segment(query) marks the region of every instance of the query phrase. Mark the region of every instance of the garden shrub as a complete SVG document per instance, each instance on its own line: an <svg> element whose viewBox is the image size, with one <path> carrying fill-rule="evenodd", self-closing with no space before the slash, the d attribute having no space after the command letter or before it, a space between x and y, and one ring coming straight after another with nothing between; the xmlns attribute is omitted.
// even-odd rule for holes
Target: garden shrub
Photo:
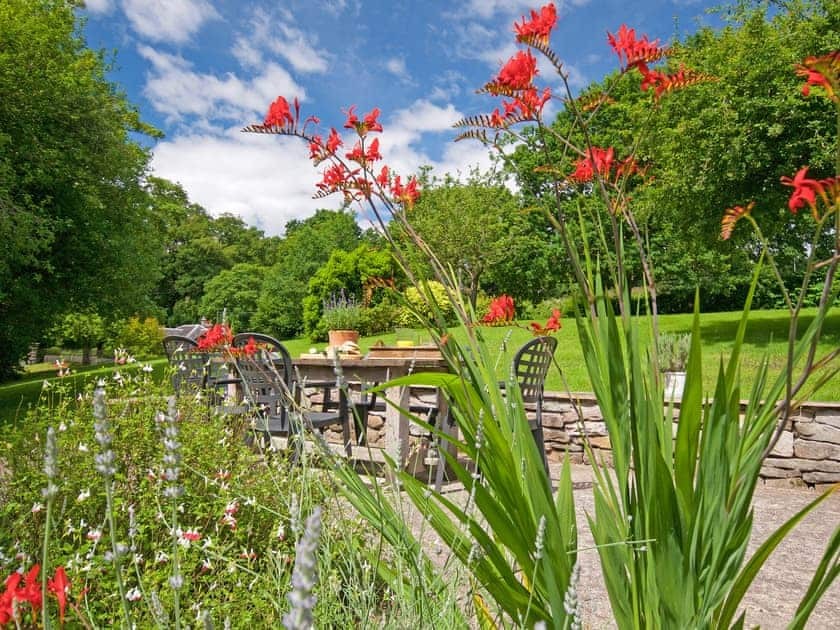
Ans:
<svg viewBox="0 0 840 630"><path fill-rule="evenodd" d="M403 306L399 311L397 318L398 326L415 327L421 323L415 313L416 310L426 320L433 320L434 314L428 301L416 287L408 287L402 294L409 306ZM425 283L439 309L447 322L453 322L456 314L445 289L441 283L436 281L429 281Z"/></svg>
<svg viewBox="0 0 840 630"><path fill-rule="evenodd" d="M156 356L162 354L163 329L157 319L153 317L148 317L141 321L139 317L134 316L124 320L117 321L113 326L114 335L112 341L114 347L125 348L129 353L138 358Z"/></svg>

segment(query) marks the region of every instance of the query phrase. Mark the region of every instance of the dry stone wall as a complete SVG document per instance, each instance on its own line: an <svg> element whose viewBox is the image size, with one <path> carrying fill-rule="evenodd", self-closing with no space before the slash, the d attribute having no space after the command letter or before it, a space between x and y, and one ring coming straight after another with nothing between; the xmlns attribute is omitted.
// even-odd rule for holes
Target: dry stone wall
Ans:
<svg viewBox="0 0 840 630"><path fill-rule="evenodd" d="M771 485L819 486L840 482L840 403L807 403L789 421L777 444L762 466L761 477ZM567 395L550 392L546 394L543 418L546 447L549 459L560 460L568 448L573 461L583 462L587 459L583 448L583 436L587 434L595 457L611 462L609 437L595 398L590 394L574 395L583 415L582 431L572 402ZM675 405L674 436L676 432L679 402Z"/></svg>
<svg viewBox="0 0 840 630"><path fill-rule="evenodd" d="M761 476L768 485L785 486L810 486L819 488L825 485L840 482L840 403L807 403L792 417L776 446L761 468ZM573 463L587 463L588 457L584 450L584 442L587 437L596 460L611 464L610 439L597 402L592 394L573 394L574 399L579 406L583 421L579 422L578 415L568 395L547 391L543 411L543 425L546 450L549 460L560 461L567 451ZM375 412L369 415L367 437L370 446L385 447L384 417ZM413 441L421 439L424 433L412 426ZM676 402L673 434L676 435L679 406ZM336 432L327 438L340 442L340 433ZM424 399L422 394L418 394L416 402L432 402Z"/></svg>

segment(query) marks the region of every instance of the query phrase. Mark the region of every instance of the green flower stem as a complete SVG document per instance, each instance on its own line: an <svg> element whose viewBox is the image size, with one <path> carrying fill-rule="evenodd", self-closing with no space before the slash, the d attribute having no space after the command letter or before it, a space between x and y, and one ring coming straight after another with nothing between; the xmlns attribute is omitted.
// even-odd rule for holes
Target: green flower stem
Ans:
<svg viewBox="0 0 840 630"><path fill-rule="evenodd" d="M48 495L46 509L44 538L41 565L42 573L41 579L42 595L42 621L44 629L47 630L51 627L50 618L48 613L47 598L48 566L48 551L53 497Z"/></svg>
<svg viewBox="0 0 840 630"><path fill-rule="evenodd" d="M172 576L177 580L181 580L179 562L177 524L178 518L177 514L178 508L178 498L173 496L172 503L172 528L171 528L173 540L173 569ZM180 613L180 594L179 596L180 587L175 588L173 584L173 610L176 630L180 630L181 626Z"/></svg>
<svg viewBox="0 0 840 630"><path fill-rule="evenodd" d="M126 596L125 586L122 577L121 571L120 556L117 543L113 504L113 481L107 478L105 482L106 498L106 507L113 558L113 565L120 595L122 609L125 620L124 621L127 628L132 628L131 617Z"/></svg>

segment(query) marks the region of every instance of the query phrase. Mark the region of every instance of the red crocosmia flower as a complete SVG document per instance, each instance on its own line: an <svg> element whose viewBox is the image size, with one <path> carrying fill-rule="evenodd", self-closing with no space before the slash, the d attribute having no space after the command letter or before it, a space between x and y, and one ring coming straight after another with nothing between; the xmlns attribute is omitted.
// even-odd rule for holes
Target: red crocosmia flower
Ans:
<svg viewBox="0 0 840 630"><path fill-rule="evenodd" d="M751 201L746 207L740 206L736 206L726 209L723 217L721 221L721 238L726 241L730 238L736 224L740 219L751 214L756 201Z"/></svg>
<svg viewBox="0 0 840 630"><path fill-rule="evenodd" d="M290 111L290 107L288 102L283 96L279 96L270 106L264 121L264 126L277 126L284 127L291 126L294 121Z"/></svg>
<svg viewBox="0 0 840 630"><path fill-rule="evenodd" d="M380 114L379 108L374 108L373 110L364 116L363 122L366 132L369 131L382 132L383 130L381 125L377 120Z"/></svg>
<svg viewBox="0 0 840 630"><path fill-rule="evenodd" d="M370 144L366 152L365 153L364 157L367 162L372 162L377 161L383 159L379 151L379 139L375 138Z"/></svg>
<svg viewBox="0 0 840 630"><path fill-rule="evenodd" d="M242 352L247 356L251 356L255 355L258 349L256 344L254 338L251 336L245 346L242 347Z"/></svg>
<svg viewBox="0 0 840 630"><path fill-rule="evenodd" d="M575 170L570 176L570 178L581 183L591 181L596 173L600 175L603 179L609 179L611 171L615 163L614 150L612 147L605 149L594 146L587 150L585 157L577 161Z"/></svg>
<svg viewBox="0 0 840 630"><path fill-rule="evenodd" d="M341 138L335 128L331 128L330 134L327 141L326 147L329 154L334 154L339 147L343 144Z"/></svg>
<svg viewBox="0 0 840 630"><path fill-rule="evenodd" d="M635 29L626 27L623 23L616 34L607 33L609 43L618 56L620 64L623 64L624 69L629 69L642 63L656 61L665 55L666 49L658 46L660 40L649 41L647 35L643 35L640 40L636 39Z"/></svg>
<svg viewBox="0 0 840 630"><path fill-rule="evenodd" d="M819 56L811 56L805 59L802 64L795 67L798 75L805 77L806 82L802 89L803 95L808 96L810 92L810 85L822 86L829 98L835 102L840 102L840 51L834 51L825 55Z"/></svg>
<svg viewBox="0 0 840 630"><path fill-rule="evenodd" d="M349 160L358 162L363 164L364 158L364 154L362 150L361 142L357 142L356 144L350 152L346 153L346 158Z"/></svg>
<svg viewBox="0 0 840 630"><path fill-rule="evenodd" d="M15 572L8 576L5 584L6 590L0 597L0 625L13 619L14 606L18 606L24 602L29 602L34 615L42 606L41 587L38 577L41 565L35 564L25 576ZM23 586L19 585L23 580Z"/></svg>
<svg viewBox="0 0 840 630"><path fill-rule="evenodd" d="M59 566L56 570L53 578L48 580L48 591L56 596L59 605L60 621L63 624L67 598L67 595L70 589L70 582L63 567Z"/></svg>
<svg viewBox="0 0 840 630"><path fill-rule="evenodd" d="M390 179L389 174L389 170L387 166L383 166L380 173L376 178L376 182L378 183L380 187L384 188L388 187L389 181Z"/></svg>
<svg viewBox="0 0 840 630"><path fill-rule="evenodd" d="M500 113L499 109L497 107L493 112L490 117L490 126L495 128L499 128L504 127L505 123L504 118Z"/></svg>
<svg viewBox="0 0 840 630"><path fill-rule="evenodd" d="M482 323L490 325L503 325L513 321L515 313L514 299L504 293L493 300L490 305L488 313L481 319Z"/></svg>
<svg viewBox="0 0 840 630"><path fill-rule="evenodd" d="M233 337L232 333L229 327L224 324L216 324L197 339L198 349L203 350L214 350L224 346L228 346L232 343Z"/></svg>
<svg viewBox="0 0 840 630"><path fill-rule="evenodd" d="M392 196L398 201L409 207L413 206L419 198L420 194L417 188L417 182L415 178L411 178L406 186L402 186L400 176L395 176L391 189Z"/></svg>
<svg viewBox="0 0 840 630"><path fill-rule="evenodd" d="M783 175L781 179L781 184L795 188L788 202L790 211L795 213L807 203L811 207L813 212L816 212L816 194L823 193L821 181L811 179L806 177L808 169L807 166L799 170L792 179Z"/></svg>
<svg viewBox="0 0 840 630"><path fill-rule="evenodd" d="M544 336L558 331L562 326L560 322L561 314L559 309L555 308L544 326L542 326L537 322L531 322L529 326L532 330L535 336Z"/></svg>
<svg viewBox="0 0 840 630"><path fill-rule="evenodd" d="M522 41L531 37L535 37L545 43L549 40L550 33L557 21L556 7L552 2L542 7L539 14L534 10L530 11L531 20L529 21L522 15L523 24L514 23L514 29L517 34L517 40Z"/></svg>
<svg viewBox="0 0 840 630"><path fill-rule="evenodd" d="M347 120L345 121L344 128L351 129L355 129L358 124L358 118L354 112L356 105L352 105L346 112L344 112L347 116Z"/></svg>
<svg viewBox="0 0 840 630"><path fill-rule="evenodd" d="M350 173L345 169L343 165L338 163L332 165L324 171L323 178L317 185L320 190L326 193L344 189L347 179L357 171Z"/></svg>
<svg viewBox="0 0 840 630"><path fill-rule="evenodd" d="M309 145L310 151L310 159L315 160L320 160L322 157L324 147L322 138L318 134L312 137Z"/></svg>
<svg viewBox="0 0 840 630"><path fill-rule="evenodd" d="M6 578L5 585L5 591L0 596L0 625L4 625L13 619L14 605L15 600L21 601L18 595L18 586L22 578L21 574L15 571Z"/></svg>
<svg viewBox="0 0 840 630"><path fill-rule="evenodd" d="M512 57L508 61L502 68L496 80L498 85L517 90L530 88L533 80L538 73L536 60L529 50L527 51L519 51Z"/></svg>
<svg viewBox="0 0 840 630"><path fill-rule="evenodd" d="M679 71L670 75L664 75L658 72L649 73L646 75L641 88L645 90L649 87L654 87L656 101L661 97L663 93L693 85L698 83L718 80L710 75L692 70L681 65Z"/></svg>

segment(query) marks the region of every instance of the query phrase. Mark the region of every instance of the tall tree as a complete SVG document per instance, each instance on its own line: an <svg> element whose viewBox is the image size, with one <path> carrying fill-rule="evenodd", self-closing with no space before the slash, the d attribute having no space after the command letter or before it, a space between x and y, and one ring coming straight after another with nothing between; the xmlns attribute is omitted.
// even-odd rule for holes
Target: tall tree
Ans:
<svg viewBox="0 0 840 630"><path fill-rule="evenodd" d="M94 305L103 312L130 311L145 304L158 270L156 239L139 181L147 166L148 153L129 138L129 132L156 133L142 122L121 91L104 78L108 68L101 53L87 49L75 16L76 2L61 0L3 0L0 9L0 225L4 246L0 252L0 373L9 372L54 315L64 310Z"/></svg>
<svg viewBox="0 0 840 630"><path fill-rule="evenodd" d="M513 259L513 253L532 247L536 253L541 243L528 228L529 224L519 211L516 199L496 176L473 171L465 184L448 175L442 180L433 180L424 189L423 195L412 210L409 219L412 226L443 264L453 269L473 305L484 280L495 267ZM497 269L496 281L505 284L505 273ZM422 261L418 252L416 262L419 267Z"/></svg>
<svg viewBox="0 0 840 630"><path fill-rule="evenodd" d="M285 235L277 247L276 254L277 263L267 272L258 303L258 312L253 322L255 326L272 332L282 338L295 336L303 330L303 301L307 293L310 279L320 267L326 263L334 251L351 251L359 245L361 232L352 212L341 210L335 211L320 209L313 216L300 220L290 220L285 227Z"/></svg>

